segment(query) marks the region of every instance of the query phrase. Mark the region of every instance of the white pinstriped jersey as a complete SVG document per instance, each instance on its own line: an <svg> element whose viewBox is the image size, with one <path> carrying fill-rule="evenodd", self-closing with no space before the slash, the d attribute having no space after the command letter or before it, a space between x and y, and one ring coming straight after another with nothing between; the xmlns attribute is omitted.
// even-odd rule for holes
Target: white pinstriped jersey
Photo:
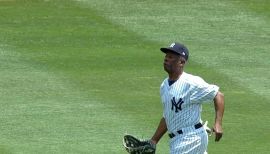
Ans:
<svg viewBox="0 0 270 154"><path fill-rule="evenodd" d="M179 79L169 86L168 79L167 77L161 85L160 90L161 98L163 106L163 116L165 119L167 127L169 132L174 132L182 128L193 126L201 121L201 114L200 114L203 101L204 102L214 101L213 100L219 89L219 86L209 84L205 82L202 78L183 72Z"/></svg>

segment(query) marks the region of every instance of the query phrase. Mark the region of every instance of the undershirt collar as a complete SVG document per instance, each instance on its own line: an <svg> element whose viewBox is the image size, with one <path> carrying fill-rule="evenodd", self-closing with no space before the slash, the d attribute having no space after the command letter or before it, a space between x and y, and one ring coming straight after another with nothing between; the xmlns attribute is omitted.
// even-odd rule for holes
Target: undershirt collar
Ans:
<svg viewBox="0 0 270 154"><path fill-rule="evenodd" d="M169 80L168 78L168 82L169 86L170 86L178 80Z"/></svg>

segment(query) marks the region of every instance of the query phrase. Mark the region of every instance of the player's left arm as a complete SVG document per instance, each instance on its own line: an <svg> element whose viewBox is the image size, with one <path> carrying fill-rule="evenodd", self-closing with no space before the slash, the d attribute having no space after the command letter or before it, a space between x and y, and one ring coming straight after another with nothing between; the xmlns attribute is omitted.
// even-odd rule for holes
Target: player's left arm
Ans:
<svg viewBox="0 0 270 154"><path fill-rule="evenodd" d="M157 144L161 138L167 131L167 127L166 122L164 117L162 117L159 124L157 129L156 130L156 131L151 139L151 140L153 144Z"/></svg>
<svg viewBox="0 0 270 154"><path fill-rule="evenodd" d="M222 137L223 133L222 124L222 120L224 112L225 107L224 104L224 94L218 91L214 99L215 113L215 123L213 129L214 132L216 137L215 136L215 141L219 141Z"/></svg>

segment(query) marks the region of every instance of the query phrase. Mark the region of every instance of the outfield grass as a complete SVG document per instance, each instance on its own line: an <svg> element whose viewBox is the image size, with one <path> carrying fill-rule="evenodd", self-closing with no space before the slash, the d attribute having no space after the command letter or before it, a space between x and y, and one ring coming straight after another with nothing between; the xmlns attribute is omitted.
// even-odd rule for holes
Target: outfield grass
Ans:
<svg viewBox="0 0 270 154"><path fill-rule="evenodd" d="M208 0L200 1L164 1L88 0L75 1L47 0L1 0L0 5L0 83L1 87L0 100L1 105L0 120L0 153L91 153L95 154L126 153L121 146L121 138L125 132L135 134L141 137L150 137L155 130L161 116L162 112L159 96L159 86L166 74L162 68L163 55L159 51L159 47L168 45L172 41L177 40L186 43L191 51L191 59L186 68L187 72L199 75L211 83L215 83L220 86L226 97L226 110L224 120L224 139L219 143L214 143L210 137L209 153L268 153L270 135L269 130L270 73L269 75L270 21L269 1L265 0L229 1ZM212 105L204 105L203 118L208 120L212 125L214 111ZM158 154L168 154L168 138L166 135L158 145Z"/></svg>

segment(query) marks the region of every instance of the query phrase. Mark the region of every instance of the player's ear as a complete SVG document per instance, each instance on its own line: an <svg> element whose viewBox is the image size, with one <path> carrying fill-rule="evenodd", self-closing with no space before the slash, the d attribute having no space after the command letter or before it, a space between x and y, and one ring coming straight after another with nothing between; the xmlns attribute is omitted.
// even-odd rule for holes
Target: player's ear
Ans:
<svg viewBox="0 0 270 154"><path fill-rule="evenodd" d="M183 57L180 57L179 61L179 65L182 67L185 65L186 61Z"/></svg>
<svg viewBox="0 0 270 154"><path fill-rule="evenodd" d="M183 68L185 64L185 60L180 60L178 64L179 64L179 67Z"/></svg>
<svg viewBox="0 0 270 154"><path fill-rule="evenodd" d="M182 56L180 59L180 64L183 65L187 62L186 61Z"/></svg>
<svg viewBox="0 0 270 154"><path fill-rule="evenodd" d="M179 59L181 64L185 64L186 62L185 58L181 56L180 55L180 59Z"/></svg>

